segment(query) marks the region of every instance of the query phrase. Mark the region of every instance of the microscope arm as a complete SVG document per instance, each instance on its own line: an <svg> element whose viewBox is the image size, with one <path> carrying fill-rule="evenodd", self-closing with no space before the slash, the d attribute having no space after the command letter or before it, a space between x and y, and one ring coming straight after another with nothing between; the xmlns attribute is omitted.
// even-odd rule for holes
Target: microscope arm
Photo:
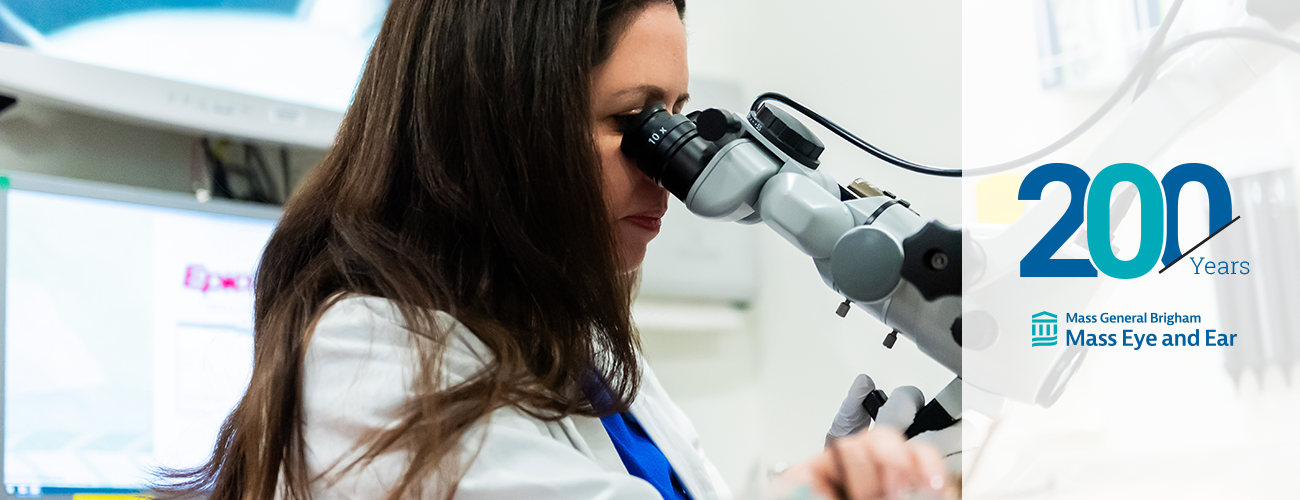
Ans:
<svg viewBox="0 0 1300 500"><path fill-rule="evenodd" d="M960 331L961 243L960 232L935 221L924 222L905 201L882 194L843 201L812 179L794 170L775 175L763 185L757 205L763 222L813 259L825 283L879 320L914 341L922 352L944 365L958 376L917 413L915 421L904 433L909 438L926 431L947 428L961 418L961 342ZM885 345L893 347L892 333Z"/></svg>
<svg viewBox="0 0 1300 500"><path fill-rule="evenodd" d="M743 138L730 142L715 154L683 200L692 212L705 217L746 222L763 222L801 251L811 257L825 283L852 303L914 342L925 353L959 376L961 372L961 241L959 232L935 221L927 222L911 209L908 202L863 182L851 184L848 197L832 177L791 159L747 121L741 123Z"/></svg>

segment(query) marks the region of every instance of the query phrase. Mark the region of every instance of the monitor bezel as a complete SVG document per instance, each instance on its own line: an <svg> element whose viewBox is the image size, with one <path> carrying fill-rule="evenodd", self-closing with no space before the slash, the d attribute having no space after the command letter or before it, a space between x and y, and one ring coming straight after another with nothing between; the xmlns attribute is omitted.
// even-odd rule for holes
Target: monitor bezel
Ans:
<svg viewBox="0 0 1300 500"><path fill-rule="evenodd" d="M331 147L344 113L325 109L53 57L24 46L0 42L0 66L7 69L0 73L0 93L16 98L20 103L31 103L168 129L195 135L217 135L323 149Z"/></svg>
<svg viewBox="0 0 1300 500"><path fill-rule="evenodd" d="M192 194L27 173L0 171L0 499L27 498L71 499L75 493L42 493L38 495L16 495L10 492L5 481L5 464L6 396L4 390L6 386L7 338L6 325L7 303L8 231L9 193L15 190L131 204L216 215L241 217L274 221L280 219L281 209L277 206L220 199L201 202ZM100 491L89 489L77 489L76 493L122 493L138 491L132 490L104 489ZM137 490L144 494L147 490Z"/></svg>

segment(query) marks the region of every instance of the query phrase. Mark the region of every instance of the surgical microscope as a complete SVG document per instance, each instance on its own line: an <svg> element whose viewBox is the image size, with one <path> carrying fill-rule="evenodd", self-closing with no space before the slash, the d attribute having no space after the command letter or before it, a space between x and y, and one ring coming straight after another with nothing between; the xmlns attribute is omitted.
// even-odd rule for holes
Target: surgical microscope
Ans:
<svg viewBox="0 0 1300 500"><path fill-rule="evenodd" d="M891 349L899 334L913 341L921 351L958 375L928 404L922 408L904 434L910 438L922 432L946 428L961 419L962 329L962 240L960 231L933 220L925 221L903 198L860 179L844 187L817 168L824 144L797 119L768 101L780 100L797 109L807 109L778 93L762 96L745 117L713 107L687 116L670 114L662 102L646 108L627 123L621 148L647 175L680 199L691 212L704 218L753 224L763 222L812 259L826 284L845 298L836 312L843 317L854 304L893 329L884 342ZM863 404L873 417L887 397L878 389Z"/></svg>

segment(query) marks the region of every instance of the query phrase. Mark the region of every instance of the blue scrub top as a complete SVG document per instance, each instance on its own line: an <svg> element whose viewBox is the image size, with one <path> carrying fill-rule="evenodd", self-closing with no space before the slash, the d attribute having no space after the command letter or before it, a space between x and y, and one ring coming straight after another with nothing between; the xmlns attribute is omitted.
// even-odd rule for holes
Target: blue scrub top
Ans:
<svg viewBox="0 0 1300 500"><path fill-rule="evenodd" d="M665 500L691 500L677 475L661 451L648 436L637 420L629 413L625 412L600 418L620 456L625 467L631 475L644 479L656 488Z"/></svg>
<svg viewBox="0 0 1300 500"><path fill-rule="evenodd" d="M690 500L690 496L665 456L649 437L644 429L629 411L600 418L628 473L649 482L657 490L665 500ZM612 403L609 388L600 376L593 374L585 383L582 389L588 399L597 410L610 408Z"/></svg>

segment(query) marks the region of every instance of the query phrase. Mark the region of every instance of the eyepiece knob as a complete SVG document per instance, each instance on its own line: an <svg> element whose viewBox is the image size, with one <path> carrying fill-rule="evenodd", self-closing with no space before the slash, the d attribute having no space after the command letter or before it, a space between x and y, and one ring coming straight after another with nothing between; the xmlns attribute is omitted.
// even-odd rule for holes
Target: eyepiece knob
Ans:
<svg viewBox="0 0 1300 500"><path fill-rule="evenodd" d="M711 108L701 111L694 119L698 130L699 136L709 141L716 141L723 138L726 134L740 132L743 128L742 124L734 115L729 112L715 108Z"/></svg>
<svg viewBox="0 0 1300 500"><path fill-rule="evenodd" d="M805 126L799 121L781 109L773 107L764 101L757 110L750 113L748 118L751 124L786 154L796 161L807 167L815 169L820 165L818 158L825 148L822 142Z"/></svg>

